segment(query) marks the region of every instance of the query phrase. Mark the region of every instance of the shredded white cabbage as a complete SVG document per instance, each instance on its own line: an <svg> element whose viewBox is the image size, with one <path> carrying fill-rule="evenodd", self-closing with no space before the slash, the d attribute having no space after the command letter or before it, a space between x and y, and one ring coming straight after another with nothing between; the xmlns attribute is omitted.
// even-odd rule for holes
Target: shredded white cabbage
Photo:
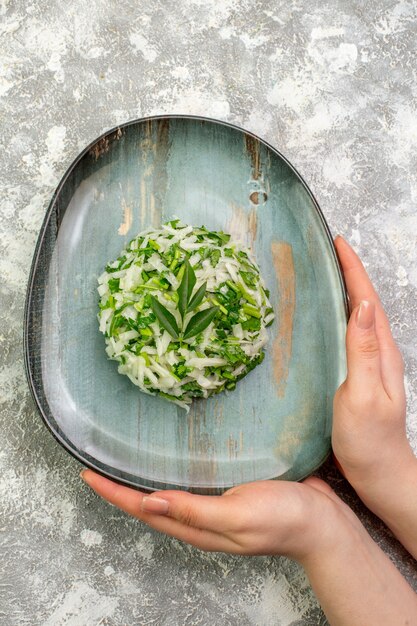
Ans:
<svg viewBox="0 0 417 626"><path fill-rule="evenodd" d="M266 328L274 321L274 314L258 267L248 251L223 232L208 231L205 227L193 228L173 219L159 229L148 228L132 240L117 260L108 264L105 271L98 279L100 300L99 329L105 336L107 357L119 362L119 372L125 375L144 392L162 396L187 409L195 397L205 398L220 391L233 389L238 381L263 360L263 349L268 339ZM188 266L195 279L195 284L187 297L186 310L181 312L179 305L180 292ZM201 288L203 294L196 306L192 307L192 299ZM173 316L173 323L169 322L169 315ZM201 315L207 318L203 324Z"/></svg>

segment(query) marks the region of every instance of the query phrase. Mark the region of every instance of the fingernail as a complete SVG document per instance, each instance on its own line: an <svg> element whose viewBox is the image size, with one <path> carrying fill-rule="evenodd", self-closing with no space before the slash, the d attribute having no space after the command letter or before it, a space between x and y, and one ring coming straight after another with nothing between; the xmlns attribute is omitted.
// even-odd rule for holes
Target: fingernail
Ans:
<svg viewBox="0 0 417 626"><path fill-rule="evenodd" d="M361 301L357 311L356 318L356 324L359 328L364 329L369 329L373 325L374 319L374 311L375 311L373 303L365 300Z"/></svg>
<svg viewBox="0 0 417 626"><path fill-rule="evenodd" d="M84 468L82 471L81 469L80 475L79 473L80 478L84 480L84 474L86 470Z"/></svg>
<svg viewBox="0 0 417 626"><path fill-rule="evenodd" d="M143 512L163 515L168 513L169 505L168 501L158 497L154 496L146 496L142 499L142 503L141 507Z"/></svg>
<svg viewBox="0 0 417 626"><path fill-rule="evenodd" d="M336 242L341 243L350 247L350 243L349 245L347 241L342 235L339 234L338 233L334 239L335 244Z"/></svg>

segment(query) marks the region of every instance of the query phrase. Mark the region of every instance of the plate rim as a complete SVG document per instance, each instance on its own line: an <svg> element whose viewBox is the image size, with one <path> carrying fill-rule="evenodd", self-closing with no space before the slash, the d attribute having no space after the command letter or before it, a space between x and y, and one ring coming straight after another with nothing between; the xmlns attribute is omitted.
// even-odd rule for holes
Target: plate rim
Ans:
<svg viewBox="0 0 417 626"><path fill-rule="evenodd" d="M349 303L346 285L330 228L316 198L304 178L282 152L256 134L236 124L204 116L184 114L162 114L133 119L113 127L102 133L88 144L72 161L65 171L53 193L48 205L37 239L32 258L28 281L26 289L23 322L23 341L24 363L26 377L33 401L45 425L54 438L69 454L83 465L116 482L136 489L148 492L161 489L180 489L198 494L211 495L219 494L234 486L233 484L216 487L194 486L186 486L173 483L160 483L156 481L147 481L149 485L143 485L128 478L131 474L123 472L124 476L118 476L98 466L101 462L87 454L81 455L76 448L68 443L53 426L46 414L37 392L33 378L30 364L29 331L29 320L33 297L34 279L38 267L40 253L47 228L56 207L56 203L67 180L80 161L102 140L130 126L152 122L176 119L205 122L230 128L235 130L258 141L278 156L290 169L299 181L311 200L330 244L331 253L337 269L337 273L342 294L346 324L349 318ZM314 472L324 463L331 453L331 448L311 471L297 480L298 483ZM111 470L111 465L105 465ZM117 472L121 471L113 468Z"/></svg>

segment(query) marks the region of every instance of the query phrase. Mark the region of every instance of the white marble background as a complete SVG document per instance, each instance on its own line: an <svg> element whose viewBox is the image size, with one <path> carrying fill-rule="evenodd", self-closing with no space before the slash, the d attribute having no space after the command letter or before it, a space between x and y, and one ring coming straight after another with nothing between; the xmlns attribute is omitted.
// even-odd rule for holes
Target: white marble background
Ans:
<svg viewBox="0 0 417 626"><path fill-rule="evenodd" d="M409 435L417 451L417 349L416 345L417 231L417 146L416 81L417 6L415 0L277 0L71 0L0 0L0 316L0 396L1 416L0 487L0 624L38 626L150 625L177 626L302 626L327 624L300 569L286 559L264 558L249 559L202 553L153 532L97 499L78 479L79 468L46 431L35 410L25 381L21 340L25 289L37 235L48 203L58 181L80 150L103 131L129 119L160 113L191 113L228 120L255 132L282 151L302 173L315 194L334 234L341 233L358 249L382 297L406 362ZM353 505L376 538L413 582L413 566L382 526L363 509L330 467L323 470Z"/></svg>

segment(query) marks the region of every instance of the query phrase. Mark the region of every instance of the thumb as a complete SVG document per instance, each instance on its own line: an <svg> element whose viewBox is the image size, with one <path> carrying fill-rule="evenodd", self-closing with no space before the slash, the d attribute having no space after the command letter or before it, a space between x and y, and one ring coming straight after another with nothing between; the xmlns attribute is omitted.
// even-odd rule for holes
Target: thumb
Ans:
<svg viewBox="0 0 417 626"><path fill-rule="evenodd" d="M347 365L348 372L347 379L347 384L353 388L356 394L362 390L373 388L381 382L381 373L380 352L378 340L375 327L375 306L371 301L363 300L352 312L348 325L346 337Z"/></svg>

